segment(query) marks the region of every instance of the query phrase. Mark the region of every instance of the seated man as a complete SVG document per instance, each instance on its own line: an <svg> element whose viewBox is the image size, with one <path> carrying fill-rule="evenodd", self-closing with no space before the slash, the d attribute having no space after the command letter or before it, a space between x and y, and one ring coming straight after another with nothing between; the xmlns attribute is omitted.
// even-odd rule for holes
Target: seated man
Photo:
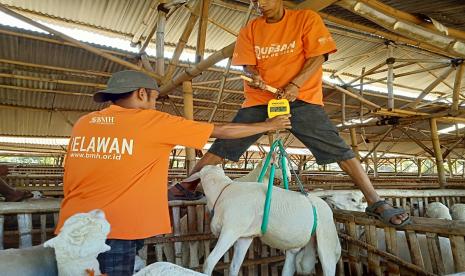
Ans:
<svg viewBox="0 0 465 276"><path fill-rule="evenodd" d="M8 166L4 165L0 165L0 194L4 197L6 202L16 202L24 200L32 197L33 196L31 192L27 191L20 191L16 190L9 186L6 182L2 177L7 175L9 171Z"/></svg>

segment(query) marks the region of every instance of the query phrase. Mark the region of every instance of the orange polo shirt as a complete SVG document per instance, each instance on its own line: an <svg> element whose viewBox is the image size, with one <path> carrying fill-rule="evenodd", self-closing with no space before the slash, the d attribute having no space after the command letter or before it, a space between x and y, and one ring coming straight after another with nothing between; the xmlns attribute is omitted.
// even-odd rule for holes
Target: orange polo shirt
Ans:
<svg viewBox="0 0 465 276"><path fill-rule="evenodd" d="M241 30L237 39L232 61L232 65L256 65L260 75L266 84L279 88L283 88L299 74L307 58L335 52L336 45L320 16L311 10L285 10L284 17L277 23L267 23L264 17L260 17L252 21ZM322 67L308 79L300 88L297 99L314 104L323 105L322 82ZM245 100L242 107L266 104L275 97L272 93L250 87L244 81Z"/></svg>
<svg viewBox="0 0 465 276"><path fill-rule="evenodd" d="M176 144L201 149L208 140L213 130L213 124L195 122L154 110L127 109L114 105L105 109L83 116L74 126L66 158L64 180L64 198L56 231L57 233L67 218L78 212L86 212L98 208L104 211L111 228L108 238L115 239L140 239L171 232L171 228L167 195L168 168L170 152Z"/></svg>

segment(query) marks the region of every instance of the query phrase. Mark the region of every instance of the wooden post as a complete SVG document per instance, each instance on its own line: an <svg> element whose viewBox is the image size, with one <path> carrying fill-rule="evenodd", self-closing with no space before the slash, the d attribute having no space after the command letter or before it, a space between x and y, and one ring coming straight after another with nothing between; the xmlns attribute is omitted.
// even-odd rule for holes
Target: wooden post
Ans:
<svg viewBox="0 0 465 276"><path fill-rule="evenodd" d="M439 183L440 188L445 188L446 183L446 179L443 161L441 148L440 147L440 143L439 139L437 126L437 122L435 118L431 118L430 123L431 137L436 160L436 164L438 173Z"/></svg>
<svg viewBox="0 0 465 276"><path fill-rule="evenodd" d="M393 64L394 64L393 53L394 47L390 44L388 44L388 60L387 58L386 63L388 66L387 86L388 94L388 100L387 105L388 109L393 109L394 107L394 91L393 87L394 83L394 79Z"/></svg>
<svg viewBox="0 0 465 276"><path fill-rule="evenodd" d="M377 150L373 151L373 165L374 177L377 178L378 176L378 162L377 151L375 151Z"/></svg>
<svg viewBox="0 0 465 276"><path fill-rule="evenodd" d="M193 94L192 83L191 81L190 81L187 81L183 82L184 104L184 117L187 119L193 120L194 118ZM187 165L186 168L189 173L193 168L195 163L195 150L191 148L186 148L186 161Z"/></svg>
<svg viewBox="0 0 465 276"><path fill-rule="evenodd" d="M351 145L352 149L355 154L358 160L359 159L360 161L360 155L358 150L357 141L356 132L355 128L351 128L349 129L350 131Z"/></svg>
<svg viewBox="0 0 465 276"><path fill-rule="evenodd" d="M457 113L459 108L459 100L461 88L462 79L464 70L464 63L462 62L461 64L457 66L456 70L457 70L455 78L453 94L452 101L453 99L452 107L451 105L451 110L452 114Z"/></svg>
<svg viewBox="0 0 465 276"><path fill-rule="evenodd" d="M186 23L185 27L176 47L172 57L170 61L163 80L163 83L168 82L172 78L175 71L181 55L192 31L198 19L198 15L201 5L201 1L197 1L194 8L195 12L190 14L189 18ZM172 88L168 89L171 90Z"/></svg>
<svg viewBox="0 0 465 276"><path fill-rule="evenodd" d="M419 157L417 160L418 174L417 173L418 177L420 177L422 176L422 161Z"/></svg>
<svg viewBox="0 0 465 276"><path fill-rule="evenodd" d="M166 18L166 14L164 10L159 8L158 13L158 19L156 35L156 67L156 71L158 75L163 76L164 74L164 46L165 34Z"/></svg>
<svg viewBox="0 0 465 276"><path fill-rule="evenodd" d="M201 15L197 39L196 56L196 63L200 62L203 58L205 50L206 37L207 33L208 19L208 15L210 3L210 0L198 0L202 2Z"/></svg>

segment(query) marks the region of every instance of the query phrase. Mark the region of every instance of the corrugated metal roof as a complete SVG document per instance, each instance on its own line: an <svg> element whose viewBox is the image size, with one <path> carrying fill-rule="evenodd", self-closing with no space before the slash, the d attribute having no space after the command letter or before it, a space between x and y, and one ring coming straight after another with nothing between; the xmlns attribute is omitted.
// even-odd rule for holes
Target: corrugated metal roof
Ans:
<svg viewBox="0 0 465 276"><path fill-rule="evenodd" d="M5 107L0 107L0 135L68 136L71 129L68 121L74 122L83 112L67 111L62 113L47 111L52 109L73 110L95 110L104 106L95 104L89 96L62 95L25 90L0 88L0 103ZM133 34L137 31L150 1L62 1L58 2L49 0L39 1L20 1L0 0L0 2L30 10L111 30L118 33ZM63 45L0 33L0 59L6 59L53 66L110 73L124 69L124 67L73 46ZM371 53L383 47L384 40L372 38L360 39L360 34L347 35L332 27L334 37L338 46L338 52L331 56L331 60ZM93 76L0 63L0 73L13 74L24 76L104 84L108 78L100 76ZM0 77L0 84L35 89L43 89L92 94L97 88L52 82ZM363 67L370 68L386 60L386 51L381 51L365 59L359 58L349 59L345 61L328 63L324 67L327 72L339 71L344 66L346 72L354 76L360 74ZM203 88L193 89L196 101L195 119L205 120L209 118L211 110L205 109L212 104L205 101L216 101L218 93L207 88L219 88L219 82L211 84L203 84ZM209 17L235 31L239 29L245 13L212 5ZM169 18L166 30L166 42L175 44L183 30L189 13L183 7ZM243 99L243 95L225 91L224 102L235 104L223 104L215 115L215 121L230 121ZM234 36L225 32L213 24L209 24L206 47L210 49L219 49L235 40ZM417 94L436 78L429 73L395 79L396 83L414 89ZM397 58L431 59L436 55L418 50L407 50L403 47L398 47L395 51ZM218 80L222 77L222 73L217 71L208 71L195 78L194 83ZM225 90L242 91L242 80L226 82ZM325 108L332 117L339 118L341 110L339 106L328 104ZM418 64L395 71L397 74L421 68ZM195 27L188 44L192 46L196 45L197 27ZM386 105L386 98L366 97L380 105ZM450 92L450 87L441 84L434 90L443 93ZM369 130L369 135L378 135L384 132L383 127ZM158 107L164 111L174 114L171 106L166 103ZM338 103L342 97L337 93L326 100ZM347 109L347 117L356 117L358 109ZM15 106L45 109L43 110L19 109L6 108L6 106ZM359 104L356 100L348 98L346 104L355 106ZM171 94L180 98L183 94L179 89ZM172 98L178 104L182 112L182 99ZM370 76L374 79L384 77L385 73ZM453 73L445 82L453 84ZM351 77L343 74L342 79L349 81ZM33 34L42 37L50 37L43 34ZM435 70L435 74L441 74L441 70ZM178 73L184 68L176 68ZM238 76L231 73L229 77ZM440 110L436 107L430 111ZM396 100L396 106L401 103ZM428 128L427 124L421 127Z"/></svg>

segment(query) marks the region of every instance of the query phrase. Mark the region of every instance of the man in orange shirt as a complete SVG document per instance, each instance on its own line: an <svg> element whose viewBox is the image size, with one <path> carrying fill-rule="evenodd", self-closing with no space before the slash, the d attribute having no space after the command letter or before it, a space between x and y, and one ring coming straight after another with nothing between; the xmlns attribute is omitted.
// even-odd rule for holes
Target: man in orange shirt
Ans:
<svg viewBox="0 0 465 276"><path fill-rule="evenodd" d="M409 218L404 209L392 207L388 202L381 200L359 162L352 151L340 136L323 109L322 76L322 65L330 53L336 52L336 45L320 16L311 10L290 10L284 9L282 0L254 0L263 16L253 20L241 30L238 36L232 62L235 65L242 65L246 74L254 80L250 83L244 82L245 102L232 122L248 123L264 121L267 117L267 103L276 96L264 90L265 84L283 89L283 97L291 101L291 114L292 132L313 154L319 165L337 162L359 187L364 194L369 206L366 213L377 217L392 226L402 226L409 223ZM262 135L258 134L250 137L234 140L217 139L208 152L195 166L192 173L198 171L205 165L221 163L224 158L235 161ZM172 198L182 198L182 192L174 187L169 190ZM182 183L177 185L193 191L197 183Z"/></svg>
<svg viewBox="0 0 465 276"><path fill-rule="evenodd" d="M112 249L98 256L102 272L110 276L119 275L132 275L135 255L137 251L143 244L144 238L171 232L167 193L168 163L171 150L177 145L201 149L210 137L227 139L244 137L267 131L290 127L289 116L284 116L264 122L248 124L234 124L216 125L188 120L155 110L156 101L159 93L157 83L144 73L129 70L114 73L108 82L106 90L97 92L93 97L96 102L111 101L113 104L103 110L91 113L80 118L73 128L66 158L64 178L64 199L61 206L59 221L56 230L57 234L67 218L77 213L86 212L95 209L102 209L111 226L107 242Z"/></svg>

